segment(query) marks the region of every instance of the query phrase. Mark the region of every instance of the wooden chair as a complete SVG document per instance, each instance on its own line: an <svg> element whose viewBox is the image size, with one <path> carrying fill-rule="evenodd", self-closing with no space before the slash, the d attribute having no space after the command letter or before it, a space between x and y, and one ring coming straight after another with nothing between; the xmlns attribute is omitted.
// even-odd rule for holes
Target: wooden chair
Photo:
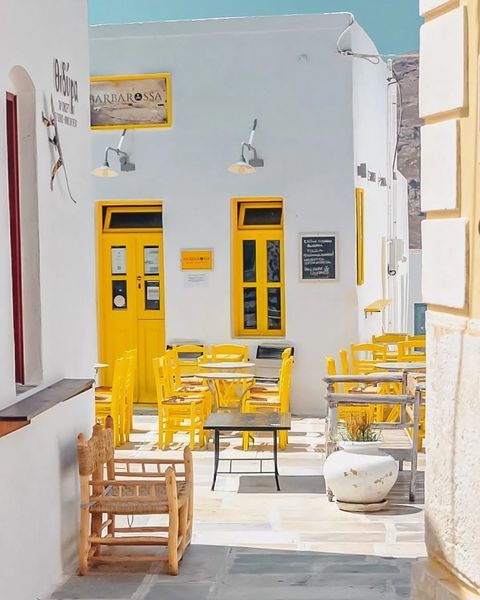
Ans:
<svg viewBox="0 0 480 600"><path fill-rule="evenodd" d="M398 358L398 362L425 362L426 358L426 343L425 339L419 339L417 340L410 340L398 343L398 351L399 349Z"/></svg>
<svg viewBox="0 0 480 600"><path fill-rule="evenodd" d="M115 360L113 378L111 392L96 392L95 397L95 420L105 425L106 418L110 415L114 424L114 445L116 447L124 443L125 439L124 434L125 428L126 400L127 358L120 358Z"/></svg>
<svg viewBox="0 0 480 600"><path fill-rule="evenodd" d="M375 371L375 364L378 362L385 362L387 359L387 352L386 347L380 344L365 343L361 344L351 344L351 366L352 374L367 374Z"/></svg>
<svg viewBox="0 0 480 600"><path fill-rule="evenodd" d="M385 345L386 349L386 354L387 360L398 360L398 342L407 340L407 334L399 333L388 333L382 335L376 336L372 336L372 343L377 344ZM374 358L381 358L374 354Z"/></svg>
<svg viewBox="0 0 480 600"><path fill-rule="evenodd" d="M105 429L99 424L95 425L90 440L80 433L77 439L77 451L80 481L79 575L85 575L93 563L168 561L168 572L172 575L178 574L178 564L190 543L192 534L193 512L193 472L191 449L185 448L183 460L164 460L136 458L115 458L114 453L113 420L107 416ZM157 526L150 523L146 526L117 527L116 519L119 515L129 517L137 515L168 515L168 526ZM159 555L147 554L117 555L101 553L102 546L123 546L166 546L167 552Z"/></svg>
<svg viewBox="0 0 480 600"><path fill-rule="evenodd" d="M211 352L212 362L239 362L248 361L248 356L249 350L247 346L232 344L211 345Z"/></svg>
<svg viewBox="0 0 480 600"><path fill-rule="evenodd" d="M202 380L192 376L199 372L199 362L203 362L206 356L206 347L198 345L185 345L175 346L172 349L171 357L174 365L175 375L175 379L180 382L185 383L201 384Z"/></svg>
<svg viewBox="0 0 480 600"><path fill-rule="evenodd" d="M266 394L271 395L279 395L279 383L270 383L264 382L259 382L249 389L250 394L254 394L258 393L264 395ZM284 348L281 357L282 362L279 371L279 382L280 380L281 374L286 362L292 355L292 348Z"/></svg>
<svg viewBox="0 0 480 600"><path fill-rule="evenodd" d="M158 409L158 420L159 428L158 447L162 449L172 443L174 434L180 431L187 431L190 436L189 447L193 450L195 446L195 438L198 433L198 447L203 447L205 442L204 429L205 414L204 403L204 395L174 395L170 378L164 357L153 358L153 367L156 386Z"/></svg>
<svg viewBox="0 0 480 600"><path fill-rule="evenodd" d="M294 361L294 357L290 356L282 367L279 385L279 392L278 396L250 394L243 400L242 413L272 412L285 413L289 413L289 406L291 378ZM279 431L279 446L281 450L285 449L288 443L288 431ZM251 437L250 432L243 432L243 449L248 450L249 441Z"/></svg>

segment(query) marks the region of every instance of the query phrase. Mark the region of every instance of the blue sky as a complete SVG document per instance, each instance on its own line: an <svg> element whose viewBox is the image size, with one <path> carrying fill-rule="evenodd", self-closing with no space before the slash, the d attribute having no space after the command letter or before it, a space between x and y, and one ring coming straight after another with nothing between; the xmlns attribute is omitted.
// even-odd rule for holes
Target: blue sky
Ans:
<svg viewBox="0 0 480 600"><path fill-rule="evenodd" d="M320 12L335 12L348 11L354 13L357 19L374 40L379 50L385 53L404 53L418 50L419 29L421 21L418 15L418 0L89 0L90 24L100 24L185 19L195 19L217 17L287 14L304 14Z"/></svg>

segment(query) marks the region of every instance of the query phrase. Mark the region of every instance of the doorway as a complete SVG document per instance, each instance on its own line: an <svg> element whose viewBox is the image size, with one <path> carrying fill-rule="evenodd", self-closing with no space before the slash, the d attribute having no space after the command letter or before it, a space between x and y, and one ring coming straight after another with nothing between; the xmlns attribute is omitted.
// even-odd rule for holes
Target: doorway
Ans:
<svg viewBox="0 0 480 600"><path fill-rule="evenodd" d="M156 395L152 364L152 359L162 355L165 350L164 267L163 254L163 218L162 205L160 201L116 202L98 202L98 225L99 327L99 361L109 365L102 372L102 385L111 385L115 360L123 355L124 351L136 348L138 352L136 403L156 403Z"/></svg>

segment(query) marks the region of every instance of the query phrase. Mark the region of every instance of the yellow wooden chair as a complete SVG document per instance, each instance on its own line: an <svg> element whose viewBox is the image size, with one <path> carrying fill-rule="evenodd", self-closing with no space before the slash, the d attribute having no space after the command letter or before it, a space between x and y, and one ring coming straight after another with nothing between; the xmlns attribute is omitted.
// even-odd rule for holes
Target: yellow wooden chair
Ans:
<svg viewBox="0 0 480 600"><path fill-rule="evenodd" d="M361 344L351 344L351 366L352 374L367 374L375 371L375 364L379 362L386 362L387 358L387 350L385 346L380 344L365 343Z"/></svg>
<svg viewBox="0 0 480 600"><path fill-rule="evenodd" d="M398 343L398 351L399 349L398 358L399 362L426 362L426 343L425 339L410 340Z"/></svg>
<svg viewBox="0 0 480 600"><path fill-rule="evenodd" d="M124 435L125 403L125 393L127 369L127 362L125 358L120 358L115 360L113 379L111 391L106 393L100 392L96 392L95 397L95 416L96 422L100 422L105 427L106 418L111 415L114 425L114 443L116 447L124 443Z"/></svg>
<svg viewBox="0 0 480 600"><path fill-rule="evenodd" d="M153 358L153 365L158 407L158 420L159 428L158 447L162 449L172 443L174 434L181 431L187 431L190 437L189 445L192 450L195 446L195 438L198 433L198 445L203 448L205 440L203 425L205 417L203 404L204 400L202 396L182 396L174 395L166 366L165 357Z"/></svg>
<svg viewBox="0 0 480 600"><path fill-rule="evenodd" d="M130 440L130 434L133 428L133 408L137 383L137 358L138 352L136 348L125 352L124 357L127 364L126 369L125 392L125 407L124 430L124 437L127 442Z"/></svg>
<svg viewBox="0 0 480 600"><path fill-rule="evenodd" d="M290 356L282 367L280 375L279 390L278 396L273 396L261 394L254 394L246 396L243 402L242 411L244 413L273 412L282 413L290 413L289 406L291 378L294 361L294 357ZM285 449L288 443L288 432L282 430L279 434L279 446L281 450ZM249 441L251 437L250 432L244 432L243 437L243 449L248 450Z"/></svg>
<svg viewBox="0 0 480 600"><path fill-rule="evenodd" d="M254 386L250 388L250 394L275 395L279 395L279 383L270 383L259 382L254 384ZM281 365L279 371L279 382L282 370L284 367L286 362L292 355L292 348L288 347L289 348L285 348L281 355Z"/></svg>
<svg viewBox="0 0 480 600"><path fill-rule="evenodd" d="M211 346L211 352L212 362L243 362L248 361L248 356L249 350L247 346L234 344L219 344Z"/></svg>
<svg viewBox="0 0 480 600"><path fill-rule="evenodd" d="M384 345L386 348L386 354L387 360L391 360L394 361L398 359L398 342L405 341L407 338L407 334L399 333L388 333L382 335L372 336L372 343ZM380 357L374 354L374 358L380 359Z"/></svg>
<svg viewBox="0 0 480 600"><path fill-rule="evenodd" d="M338 408L338 418L341 420L346 420L349 415L356 414L366 414L369 421L373 421L375 416L375 405L353 406L347 406L343 405ZM356 388L354 385L344 384L341 387L339 383L334 383L334 393L342 393L343 390L346 393L376 393L377 391L376 386L373 390L368 387L365 389ZM332 357L326 357L326 371L328 376L336 376L337 374L336 360ZM346 354L345 350L342 351Z"/></svg>
<svg viewBox="0 0 480 600"><path fill-rule="evenodd" d="M184 344L185 345L174 346L171 354L174 366L176 382L177 381L188 384L187 383L201 385L203 380L193 376L199 373L199 362L204 362L207 352L206 347L202 345Z"/></svg>

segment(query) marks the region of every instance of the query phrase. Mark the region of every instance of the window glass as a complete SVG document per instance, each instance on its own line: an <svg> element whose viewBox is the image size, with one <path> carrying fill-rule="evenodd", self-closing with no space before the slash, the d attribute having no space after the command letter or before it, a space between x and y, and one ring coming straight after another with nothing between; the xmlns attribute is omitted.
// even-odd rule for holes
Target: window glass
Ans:
<svg viewBox="0 0 480 600"><path fill-rule="evenodd" d="M163 224L162 211L141 212L121 211L111 211L111 216L109 228L114 229L143 228L162 228Z"/></svg>
<svg viewBox="0 0 480 600"><path fill-rule="evenodd" d="M271 283L274 282L280 282L280 240L267 240L267 281Z"/></svg>
<svg viewBox="0 0 480 600"><path fill-rule="evenodd" d="M244 329L257 329L257 292L256 288L244 288L243 292L244 316Z"/></svg>
<svg viewBox="0 0 480 600"><path fill-rule="evenodd" d="M256 282L256 240L243 240L243 282Z"/></svg>
<svg viewBox="0 0 480 600"><path fill-rule="evenodd" d="M256 208L245 208L244 225L280 225L282 218L282 207L261 207Z"/></svg>
<svg viewBox="0 0 480 600"><path fill-rule="evenodd" d="M277 330L281 329L281 292L280 288L268 288L268 330Z"/></svg>

